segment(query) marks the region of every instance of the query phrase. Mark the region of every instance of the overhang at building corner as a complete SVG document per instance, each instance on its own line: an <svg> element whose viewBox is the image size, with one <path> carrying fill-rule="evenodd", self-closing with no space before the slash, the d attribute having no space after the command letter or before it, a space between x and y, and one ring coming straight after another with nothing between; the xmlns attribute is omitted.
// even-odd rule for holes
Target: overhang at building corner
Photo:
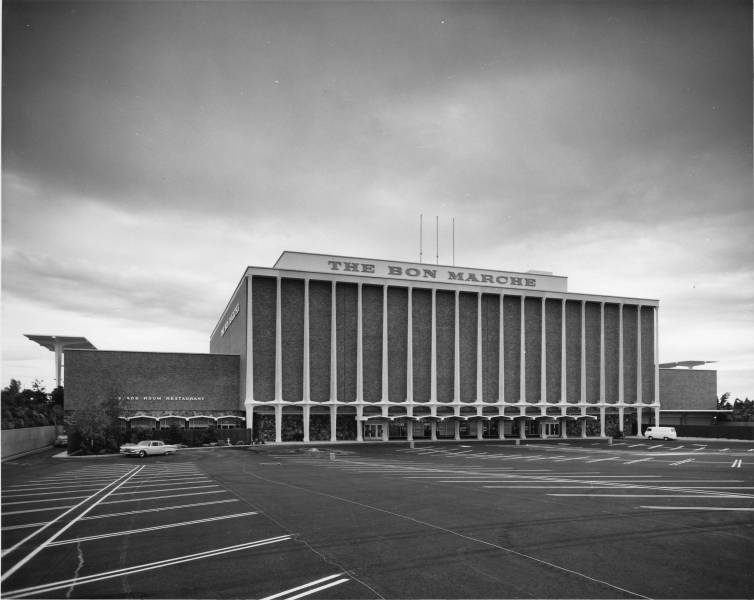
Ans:
<svg viewBox="0 0 754 600"><path fill-rule="evenodd" d="M333 274L343 274L385 279L397 279L409 281L437 282L439 284L463 284L536 291L567 292L567 277L535 272L515 272L395 261L284 251L274 265L272 269Z"/></svg>

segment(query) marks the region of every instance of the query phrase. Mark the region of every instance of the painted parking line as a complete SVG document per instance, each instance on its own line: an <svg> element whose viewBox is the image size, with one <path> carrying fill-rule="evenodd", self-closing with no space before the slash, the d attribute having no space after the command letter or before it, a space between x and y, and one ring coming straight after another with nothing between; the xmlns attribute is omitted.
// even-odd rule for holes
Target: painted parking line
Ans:
<svg viewBox="0 0 754 600"><path fill-rule="evenodd" d="M525 489L550 489L554 488L561 489L595 489L594 484L590 485L566 485L539 483L541 484L528 486L522 485L500 485L494 486L488 485L483 487L490 489L507 489L511 488L516 489L520 488ZM699 486L694 488L696 490L745 490L754 489L754 487L740 487L730 486L726 487L710 486Z"/></svg>
<svg viewBox="0 0 754 600"><path fill-rule="evenodd" d="M74 508L79 505L68 504L66 505L62 505L46 507L31 509L11 511L3 511L2 515L5 517L8 516L25 514L41 512L49 512L59 510L70 509Z"/></svg>
<svg viewBox="0 0 754 600"><path fill-rule="evenodd" d="M103 502L102 505L107 505L121 503L136 502L140 502L163 499L199 495L223 493L227 493L226 490L208 490L208 491L178 494L156 496L144 498L133 498Z"/></svg>
<svg viewBox="0 0 754 600"><path fill-rule="evenodd" d="M133 485L125 486L121 489L125 489L140 488L138 489L153 487L163 485L163 487L166 483L187 484L192 484L209 483L214 480L207 478L203 478L201 479L193 479L189 480L173 481L169 482L164 480L161 480L156 483L146 483L138 482Z"/></svg>
<svg viewBox="0 0 754 600"><path fill-rule="evenodd" d="M650 446L648 449L650 450L662 447L662 444L657 444L659 445Z"/></svg>
<svg viewBox="0 0 754 600"><path fill-rule="evenodd" d="M170 511L187 508L192 508L212 505L226 503L239 502L238 498L211 501L186 504L155 508L143 509L98 515L87 515L80 520L83 521L101 519L115 517L126 516L154 512ZM9 531L43 526L47 522L39 522L37 523L29 523L2 527L2 531Z"/></svg>
<svg viewBox="0 0 754 600"><path fill-rule="evenodd" d="M683 510L706 511L754 511L754 507L712 507L678 506L662 506L642 505L640 508L656 510Z"/></svg>
<svg viewBox="0 0 754 600"><path fill-rule="evenodd" d="M10 502L3 501L3 506L9 506L33 504L58 501L71 500L76 500L88 498L92 495L90 493L89 495L75 496L68 496L51 498L31 500L18 501Z"/></svg>
<svg viewBox="0 0 754 600"><path fill-rule="evenodd" d="M209 484L207 485L200 485L185 487L171 487L159 489L137 490L131 489L113 494L113 496L135 495L149 493L190 490L194 490L221 487L217 484Z"/></svg>
<svg viewBox="0 0 754 600"><path fill-rule="evenodd" d="M294 600L349 581L349 579L338 573L284 591L273 595L264 597L260 600L276 600L280 599L289 600ZM296 592L302 592L297 595Z"/></svg>
<svg viewBox="0 0 754 600"><path fill-rule="evenodd" d="M624 464L634 464L636 463L649 461L654 460L651 458L645 458L641 459L638 459L630 461L625 462Z"/></svg>
<svg viewBox="0 0 754 600"><path fill-rule="evenodd" d="M696 498L709 499L741 499L752 498L752 495L743 495L727 494L723 496L710 496L700 492L694 495L694 492L688 492L684 494L605 494L601 493L591 494L563 493L550 493L546 495L551 496L588 497L597 497L604 498L608 497L613 498L688 498L692 496Z"/></svg>
<svg viewBox="0 0 754 600"><path fill-rule="evenodd" d="M269 538L222 548L191 554L115 570L33 586L5 592L6 597L20 598L35 595L43 594L73 586L78 586L133 574L167 567L193 561L205 559L285 541L292 539L293 535L286 535L273 538Z"/></svg>
<svg viewBox="0 0 754 600"><path fill-rule="evenodd" d="M115 496L131 495L169 491L176 491L209 488L215 488L220 486L214 484L209 485L173 488L167 488L152 490L143 490L135 491L130 488L135 486L130 486L127 491L111 494ZM9 502L3 501L3 505L8 506L22 505L40 503L51 502L65 500L75 500L89 497L89 495L84 496L67 496L52 498ZM3 513L6 514L15 514L13 513Z"/></svg>
<svg viewBox="0 0 754 600"><path fill-rule="evenodd" d="M186 526L214 522L229 519L250 516L258 514L257 512L246 512L227 515L223 515L188 521L180 522L122 531L61 540L49 544L49 547L57 546L122 536Z"/></svg>
<svg viewBox="0 0 754 600"><path fill-rule="evenodd" d="M49 495L57 493L73 493L81 491L88 491L102 488L102 483L84 486L78 485L58 485L42 486L9 490L1 496L4 499L23 497ZM40 490L55 490L51 492L45 492Z"/></svg>
<svg viewBox="0 0 754 600"><path fill-rule="evenodd" d="M4 581L38 554L67 530L78 522L84 516L99 504L140 471L144 467L138 467L129 472L75 506L70 510L60 515L47 525L32 533L9 549L2 552L3 557L19 548L60 519L90 501L91 503L81 512L70 520L55 533L7 570L0 576L0 580Z"/></svg>
<svg viewBox="0 0 754 600"><path fill-rule="evenodd" d="M742 464L742 459L737 459L732 463L731 468L741 468Z"/></svg>
<svg viewBox="0 0 754 600"><path fill-rule="evenodd" d="M687 463L692 462L696 459L692 458L689 458L687 459L682 460L675 462L669 464L672 466L679 466L679 465Z"/></svg>

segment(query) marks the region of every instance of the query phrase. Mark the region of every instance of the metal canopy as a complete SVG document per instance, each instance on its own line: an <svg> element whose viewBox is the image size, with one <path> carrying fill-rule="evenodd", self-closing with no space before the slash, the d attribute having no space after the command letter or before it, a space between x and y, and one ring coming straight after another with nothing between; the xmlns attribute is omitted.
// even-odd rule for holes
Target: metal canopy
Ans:
<svg viewBox="0 0 754 600"><path fill-rule="evenodd" d="M41 335L36 335L24 334L27 338L54 352L59 344L64 349L84 349L94 350L98 349L85 337L67 336Z"/></svg>
<svg viewBox="0 0 754 600"><path fill-rule="evenodd" d="M61 377L62 367L62 357L64 350L69 349L96 350L97 348L84 337L72 336L38 335L24 334L27 338L52 351L55 353L56 376L57 386L62 386L63 382Z"/></svg>
<svg viewBox="0 0 754 600"><path fill-rule="evenodd" d="M712 363L716 363L717 361L691 360L681 361L676 362L664 363L658 364L659 368L666 368L668 369L678 367L684 367L689 369L706 364Z"/></svg>

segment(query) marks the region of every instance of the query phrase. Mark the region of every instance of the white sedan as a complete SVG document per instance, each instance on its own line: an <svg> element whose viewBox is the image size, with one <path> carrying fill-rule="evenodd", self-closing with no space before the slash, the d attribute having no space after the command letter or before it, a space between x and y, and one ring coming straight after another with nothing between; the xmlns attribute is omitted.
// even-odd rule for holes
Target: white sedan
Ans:
<svg viewBox="0 0 754 600"><path fill-rule="evenodd" d="M142 458L148 455L168 455L176 452L178 448L174 445L170 445L158 440L144 440L135 444L129 443L120 447L120 454L127 456L138 456Z"/></svg>

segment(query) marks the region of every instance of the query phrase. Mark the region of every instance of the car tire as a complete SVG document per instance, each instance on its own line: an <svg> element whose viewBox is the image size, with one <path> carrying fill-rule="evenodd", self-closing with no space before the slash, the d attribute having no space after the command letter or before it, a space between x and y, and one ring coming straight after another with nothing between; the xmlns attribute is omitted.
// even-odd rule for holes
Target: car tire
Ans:
<svg viewBox="0 0 754 600"><path fill-rule="evenodd" d="M667 437L663 437L664 442L665 441L667 441L670 439Z"/></svg>
<svg viewBox="0 0 754 600"><path fill-rule="evenodd" d="M143 450L139 452L138 455L140 458L144 458L146 454Z"/></svg>
<svg viewBox="0 0 754 600"><path fill-rule="evenodd" d="M647 439L651 440L654 438L651 436L647 436Z"/></svg>

